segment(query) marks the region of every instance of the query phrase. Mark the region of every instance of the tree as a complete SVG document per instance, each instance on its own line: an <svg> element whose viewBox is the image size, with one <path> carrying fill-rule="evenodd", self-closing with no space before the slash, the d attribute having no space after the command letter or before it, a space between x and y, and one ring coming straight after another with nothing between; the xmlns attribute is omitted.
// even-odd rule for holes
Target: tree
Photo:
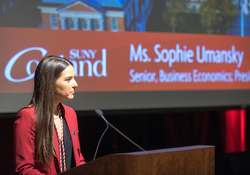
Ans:
<svg viewBox="0 0 250 175"><path fill-rule="evenodd" d="M227 29L230 27L232 19L237 15L237 8L232 4L230 0L208 0L206 1L201 3L200 7L201 23L206 33L211 34L225 34Z"/></svg>
<svg viewBox="0 0 250 175"><path fill-rule="evenodd" d="M184 0L166 0L167 7L164 11L163 13L163 17L164 21L168 23L171 27L172 28L172 32L175 32L176 30L177 25L181 23L182 19L181 20L181 16L178 15L181 11L182 13L185 8Z"/></svg>

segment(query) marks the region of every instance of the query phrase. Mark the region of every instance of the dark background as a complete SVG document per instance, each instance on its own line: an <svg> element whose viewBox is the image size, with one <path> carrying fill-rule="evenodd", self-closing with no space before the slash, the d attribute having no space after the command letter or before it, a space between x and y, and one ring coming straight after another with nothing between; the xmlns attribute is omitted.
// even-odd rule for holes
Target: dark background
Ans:
<svg viewBox="0 0 250 175"><path fill-rule="evenodd" d="M222 175L249 174L250 170L249 166L250 160L249 152L250 144L249 129L250 123L249 119L250 115L250 108L246 109L247 120L246 125L246 152L225 153L225 128L224 124L225 118L225 111L232 108L211 108L177 109L173 110L167 109L135 110L129 110L123 111L119 110L113 111L103 111L107 120L132 140L146 150L150 150L177 147L196 145L215 145L215 171L217 175ZM96 150L97 144L106 126L105 122L93 111L77 111L78 117L80 137L82 152L86 162L93 160L94 154ZM13 150L12 134L13 124L16 113L9 114L0 114L1 141L0 148L0 170L1 174L13 174ZM141 151L136 147L118 133L114 129L110 127L102 139L96 158L109 154L126 152Z"/></svg>

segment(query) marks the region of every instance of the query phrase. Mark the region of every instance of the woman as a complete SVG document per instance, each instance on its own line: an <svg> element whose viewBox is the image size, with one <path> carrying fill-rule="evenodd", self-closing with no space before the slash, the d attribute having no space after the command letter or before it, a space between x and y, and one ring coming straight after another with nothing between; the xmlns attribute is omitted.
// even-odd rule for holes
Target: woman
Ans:
<svg viewBox="0 0 250 175"><path fill-rule="evenodd" d="M15 172L19 174L27 174L36 175L44 174L48 175L55 174L65 171L73 167L85 164L84 159L81 153L78 132L78 125L76 113L73 109L61 103L64 100L70 100L74 98L75 88L78 86L74 78L74 70L71 62L64 58L53 56L49 56L42 59L38 65L35 72L33 96L29 105L18 112L14 125L14 148Z"/></svg>

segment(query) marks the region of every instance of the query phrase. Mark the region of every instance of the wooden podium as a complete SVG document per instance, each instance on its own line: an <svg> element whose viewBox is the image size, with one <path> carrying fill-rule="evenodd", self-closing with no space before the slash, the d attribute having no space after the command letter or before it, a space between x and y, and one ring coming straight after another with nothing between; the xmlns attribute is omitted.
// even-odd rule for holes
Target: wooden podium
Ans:
<svg viewBox="0 0 250 175"><path fill-rule="evenodd" d="M145 151L126 153L120 153L107 155L99 158L93 161L88 162L85 164L71 169L58 175L215 175L215 146L195 145L195 146L181 147L174 148Z"/></svg>

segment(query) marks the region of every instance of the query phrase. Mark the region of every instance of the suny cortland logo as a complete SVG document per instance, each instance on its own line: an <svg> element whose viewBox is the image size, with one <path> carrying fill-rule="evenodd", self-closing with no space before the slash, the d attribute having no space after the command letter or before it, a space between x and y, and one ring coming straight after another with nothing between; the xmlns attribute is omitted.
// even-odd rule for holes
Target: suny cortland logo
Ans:
<svg viewBox="0 0 250 175"><path fill-rule="evenodd" d="M95 59L94 61L91 61L87 59L81 60L83 59L79 59L75 60L74 58L69 60L73 63L73 65L75 72L75 76L82 77L84 77L84 72L86 71L87 72L86 76L91 77L95 76L96 77L105 77L107 76L106 61L106 49L102 49L102 59L96 59L92 56L92 59ZM6 66L4 72L6 79L12 82L23 82L29 80L33 78L35 73L31 71L31 66L34 62L37 66L39 62L39 61L35 59L32 59L28 61L26 65L26 69L27 77L16 79L11 76L11 72L14 65L19 58L23 55L28 52L35 51L40 51L43 58L47 54L47 50L41 47L31 47L23 50L14 55L9 61ZM84 70L84 68L87 68L87 70ZM71 53L72 48L69 52ZM97 52L95 49L95 53ZM71 56L70 54L70 58L72 58ZM85 66L83 65L87 65L87 67ZM59 55L62 56L63 58L63 55Z"/></svg>
<svg viewBox="0 0 250 175"><path fill-rule="evenodd" d="M34 73L35 72L31 73L31 65L33 62L37 64L38 66L39 61L34 59L30 60L27 64L26 67L26 71L28 75L27 77L19 79L14 79L11 75L11 71L13 66L18 59L20 57L24 54L31 51L37 50L41 52L43 57L47 54L47 50L41 47L29 47L31 48L27 48L19 52L10 59L5 68L5 69L4 73L7 80L14 82L23 82L32 79L34 77Z"/></svg>

